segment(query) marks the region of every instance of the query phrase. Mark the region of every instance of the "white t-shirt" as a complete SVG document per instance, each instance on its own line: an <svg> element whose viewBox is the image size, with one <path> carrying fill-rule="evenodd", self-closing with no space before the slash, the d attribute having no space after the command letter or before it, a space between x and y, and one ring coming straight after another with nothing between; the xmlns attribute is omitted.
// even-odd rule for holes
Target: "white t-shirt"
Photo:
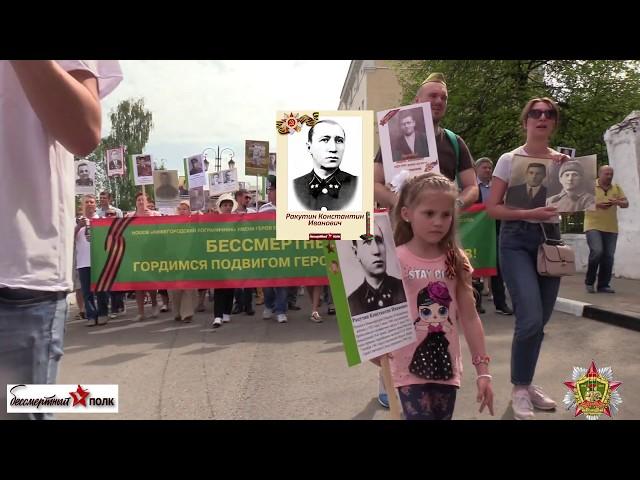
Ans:
<svg viewBox="0 0 640 480"><path fill-rule="evenodd" d="M507 189L511 180L511 173L513 158L514 155L521 155L528 156L526 151L523 146L521 146L512 151L505 153L499 158L492 175L507 183ZM547 223L559 223L560 218L559 216L554 220L548 220ZM522 220L532 223L542 223L538 220Z"/></svg>
<svg viewBox="0 0 640 480"><path fill-rule="evenodd" d="M234 214L253 213L257 213L255 209L250 207L247 207L247 211L245 212L241 212L237 210L237 209L232 212Z"/></svg>
<svg viewBox="0 0 640 480"><path fill-rule="evenodd" d="M79 229L76 235L76 269L87 267L91 267L90 250L90 242L86 238L86 226ZM96 213L92 218L101 218Z"/></svg>
<svg viewBox="0 0 640 480"><path fill-rule="evenodd" d="M514 155L528 155L522 146L510 152L503 154L498 160L495 167L492 175L501 179L508 184L510 183L511 179L511 170L513 158Z"/></svg>
<svg viewBox="0 0 640 480"><path fill-rule="evenodd" d="M273 205L273 203L269 202L260 207L258 212L261 213L273 211L276 211L276 206Z"/></svg>
<svg viewBox="0 0 640 480"><path fill-rule="evenodd" d="M73 231L75 226L74 184L75 176L73 155L47 133L31 106L9 61L0 61L0 206L0 223L2 230L0 245L0 286L47 291L72 291L72 280ZM122 73L118 61L78 60L58 60L58 64L66 71L82 70L91 72L97 79L100 98L106 97L122 80Z"/></svg>

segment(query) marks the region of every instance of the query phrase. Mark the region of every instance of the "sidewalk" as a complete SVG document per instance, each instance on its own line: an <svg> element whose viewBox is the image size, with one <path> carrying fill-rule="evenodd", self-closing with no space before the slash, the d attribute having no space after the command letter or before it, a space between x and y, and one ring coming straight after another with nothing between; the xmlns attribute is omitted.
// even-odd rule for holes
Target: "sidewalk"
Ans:
<svg viewBox="0 0 640 480"><path fill-rule="evenodd" d="M563 312L585 317L638 331L640 331L640 280L635 280L620 278L613 278L611 284L616 293L612 294L599 293L591 294L586 291L584 283L584 273L577 273L576 275L562 278L558 298L555 309Z"/></svg>

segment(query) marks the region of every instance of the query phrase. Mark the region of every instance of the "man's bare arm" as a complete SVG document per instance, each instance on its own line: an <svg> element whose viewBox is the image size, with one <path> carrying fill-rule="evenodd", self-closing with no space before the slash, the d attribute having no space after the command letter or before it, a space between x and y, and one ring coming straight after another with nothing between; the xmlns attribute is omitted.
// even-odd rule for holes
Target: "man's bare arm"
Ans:
<svg viewBox="0 0 640 480"><path fill-rule="evenodd" d="M468 169L460 172L459 173L462 186L462 191L459 197L463 200L464 203L463 208L467 208L476 202L479 196L479 188L477 184L477 180L475 171L472 167Z"/></svg>
<svg viewBox="0 0 640 480"><path fill-rule="evenodd" d="M90 153L99 145L101 134L101 109L99 100L97 79L90 72L79 70L68 73L52 60L46 61L12 61L12 66L33 109L47 131L71 153L81 157Z"/></svg>

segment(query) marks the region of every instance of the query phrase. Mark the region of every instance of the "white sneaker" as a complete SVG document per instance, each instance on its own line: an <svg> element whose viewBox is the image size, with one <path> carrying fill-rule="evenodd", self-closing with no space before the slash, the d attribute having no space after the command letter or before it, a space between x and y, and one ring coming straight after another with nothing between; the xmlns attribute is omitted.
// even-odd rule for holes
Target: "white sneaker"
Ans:
<svg viewBox="0 0 640 480"><path fill-rule="evenodd" d="M515 420L523 420L530 419L534 417L533 406L529 394L527 390L522 389L516 392L512 393L512 407Z"/></svg>
<svg viewBox="0 0 640 480"><path fill-rule="evenodd" d="M287 323L287 318L286 314L278 314L277 319L278 323Z"/></svg>
<svg viewBox="0 0 640 480"><path fill-rule="evenodd" d="M222 321L222 322L227 323L229 323L231 320L231 318L229 314L223 314Z"/></svg>
<svg viewBox="0 0 640 480"><path fill-rule="evenodd" d="M270 309L265 307L263 313L263 319L267 320L272 318L273 311Z"/></svg>
<svg viewBox="0 0 640 480"><path fill-rule="evenodd" d="M152 317L155 318L158 316L159 310L158 306L156 305L157 306L152 306Z"/></svg>
<svg viewBox="0 0 640 480"><path fill-rule="evenodd" d="M549 397L541 388L535 385L530 385L528 391L530 398L531 402L535 408L542 410L554 410L557 406L556 402Z"/></svg>
<svg viewBox="0 0 640 480"><path fill-rule="evenodd" d="M110 315L109 313L109 318L112 319L113 319L117 318L117 314L115 313L111 313Z"/></svg>
<svg viewBox="0 0 640 480"><path fill-rule="evenodd" d="M220 317L216 317L213 321L212 324L212 328L219 328L222 324L222 320Z"/></svg>
<svg viewBox="0 0 640 480"><path fill-rule="evenodd" d="M145 319L144 315L138 314L135 318L134 322L140 322L144 320Z"/></svg>

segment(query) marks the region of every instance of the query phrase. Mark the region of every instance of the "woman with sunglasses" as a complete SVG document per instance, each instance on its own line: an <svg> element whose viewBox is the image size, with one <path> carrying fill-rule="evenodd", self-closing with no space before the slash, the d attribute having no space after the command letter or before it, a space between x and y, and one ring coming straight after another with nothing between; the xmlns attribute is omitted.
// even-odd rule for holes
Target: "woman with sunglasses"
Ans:
<svg viewBox="0 0 640 480"><path fill-rule="evenodd" d="M559 217L556 206L541 206L529 209L509 208L502 203L510 181L513 156L518 155L551 159L559 163L570 158L549 147L551 137L558 125L559 113L557 104L549 98L535 98L526 103L519 120L526 136L525 144L501 156L495 167L487 209L491 216L502 221L499 244L499 258L503 277L512 299L515 316L515 325L511 358L512 406L515 419L526 419L534 417L534 407L543 410L554 410L557 404L541 388L532 384L544 334L543 330L552 313L559 290L560 277L541 277L537 271L537 254L539 245L543 242L543 227L549 236L559 237Z"/></svg>

